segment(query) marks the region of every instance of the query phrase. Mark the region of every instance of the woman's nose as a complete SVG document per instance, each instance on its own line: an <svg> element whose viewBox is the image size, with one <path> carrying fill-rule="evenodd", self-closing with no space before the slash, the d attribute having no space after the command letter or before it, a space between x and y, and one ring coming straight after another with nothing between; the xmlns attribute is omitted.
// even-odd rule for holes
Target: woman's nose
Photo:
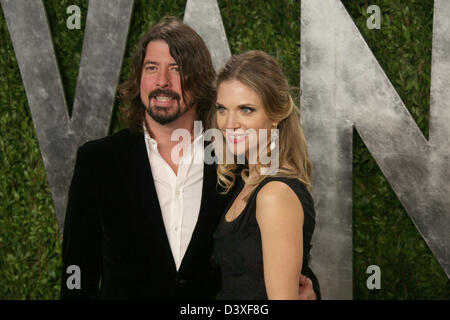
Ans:
<svg viewBox="0 0 450 320"><path fill-rule="evenodd" d="M226 123L226 129L236 129L240 128L240 124L239 120L235 114L233 113L235 112L229 112L227 116Z"/></svg>

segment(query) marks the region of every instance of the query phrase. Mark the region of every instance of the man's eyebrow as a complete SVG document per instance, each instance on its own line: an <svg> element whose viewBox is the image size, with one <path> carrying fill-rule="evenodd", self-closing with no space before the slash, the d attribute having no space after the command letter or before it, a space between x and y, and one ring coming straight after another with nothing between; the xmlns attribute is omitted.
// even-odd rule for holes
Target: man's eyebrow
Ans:
<svg viewBox="0 0 450 320"><path fill-rule="evenodd" d="M148 61L144 61L144 65L151 64L159 65L158 64L158 63L154 61L152 61L146 60Z"/></svg>
<svg viewBox="0 0 450 320"><path fill-rule="evenodd" d="M146 61L144 61L144 65L153 64L155 65L159 65L159 63L154 61L148 60ZM178 66L178 65L175 61L174 63L170 63L169 66Z"/></svg>

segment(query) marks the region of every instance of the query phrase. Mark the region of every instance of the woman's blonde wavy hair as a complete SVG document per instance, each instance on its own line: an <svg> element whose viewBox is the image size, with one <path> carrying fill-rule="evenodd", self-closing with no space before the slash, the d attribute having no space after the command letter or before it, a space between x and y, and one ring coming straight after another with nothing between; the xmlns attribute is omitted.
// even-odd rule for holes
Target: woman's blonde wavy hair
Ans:
<svg viewBox="0 0 450 320"><path fill-rule="evenodd" d="M270 55L261 51L253 50L245 53L233 56L219 72L216 83L216 89L225 81L236 80L254 90L260 97L266 114L272 121L278 122L279 136L279 171L272 176L297 178L310 190L311 184L312 167L308 155L306 142L300 122L300 110L293 101L288 83L277 61ZM224 193L228 193L234 186L236 179L236 175L241 175L244 181L252 186L249 196L254 189L265 177L261 172L261 164L256 165L259 176L254 181L250 181L248 168L243 169L235 163L233 164L218 164L217 171L219 185L224 188ZM208 118L208 127L217 127L215 107ZM222 147L226 148L226 143L224 139ZM248 195L245 200L248 200Z"/></svg>

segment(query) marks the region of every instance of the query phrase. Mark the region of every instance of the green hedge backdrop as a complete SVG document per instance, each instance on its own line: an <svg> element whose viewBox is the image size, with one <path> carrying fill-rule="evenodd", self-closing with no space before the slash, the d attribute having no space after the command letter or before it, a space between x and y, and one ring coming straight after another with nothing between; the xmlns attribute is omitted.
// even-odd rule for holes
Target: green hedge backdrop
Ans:
<svg viewBox="0 0 450 320"><path fill-rule="evenodd" d="M0 299L57 299L59 294L59 276L61 271L60 238L50 192L28 104L2 10L0 17ZM354 299L450 299L450 282L418 232L355 130L354 138L353 183L353 243ZM360 0L343 0L344 4L370 47L425 136L428 137L428 127L433 0ZM288 0L254 1L244 0L218 0L219 5L232 53L239 53L252 49L264 50L277 58L292 86L299 87L300 47L300 1ZM68 104L72 108L76 84L88 4L87 0L44 0ZM183 17L186 0L156 1L135 0L130 30L120 81L127 79L132 55L140 36L154 23L167 14ZM367 5L378 4L382 13L381 30L370 30L366 28ZM373 264L381 267L381 290L369 291L366 286L366 268ZM82 15L82 30L68 30L66 8L71 4L79 5ZM124 127L120 114L121 102L116 100L110 134Z"/></svg>

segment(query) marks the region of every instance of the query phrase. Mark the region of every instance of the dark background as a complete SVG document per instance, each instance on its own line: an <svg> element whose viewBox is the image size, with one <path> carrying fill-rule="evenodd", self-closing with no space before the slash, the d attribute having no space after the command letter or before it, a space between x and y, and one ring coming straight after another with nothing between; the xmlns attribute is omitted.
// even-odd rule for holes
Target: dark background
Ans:
<svg viewBox="0 0 450 320"><path fill-rule="evenodd" d="M59 294L59 277L61 270L60 235L36 135L19 71L2 10L0 16L0 299L57 299ZM353 278L355 299L450 299L450 282L410 219L359 136L355 130L353 153ZM342 0L345 6L374 54L424 135L428 138L433 0L372 0ZM300 65L300 1L286 0L218 0L219 5L232 54L254 49L264 50L278 59L291 85L298 89ZM44 0L69 110L73 104L88 4L87 0ZM129 77L131 58L140 36L154 23L167 14L183 17L186 0L154 1L135 0L128 41L120 78L121 82ZM366 288L366 267L374 264L381 268L381 289L371 291ZM81 30L68 30L66 8L73 4L80 6L82 18ZM381 30L366 28L367 5L379 5L382 15ZM122 102L116 99L110 134L124 127L121 117Z"/></svg>

